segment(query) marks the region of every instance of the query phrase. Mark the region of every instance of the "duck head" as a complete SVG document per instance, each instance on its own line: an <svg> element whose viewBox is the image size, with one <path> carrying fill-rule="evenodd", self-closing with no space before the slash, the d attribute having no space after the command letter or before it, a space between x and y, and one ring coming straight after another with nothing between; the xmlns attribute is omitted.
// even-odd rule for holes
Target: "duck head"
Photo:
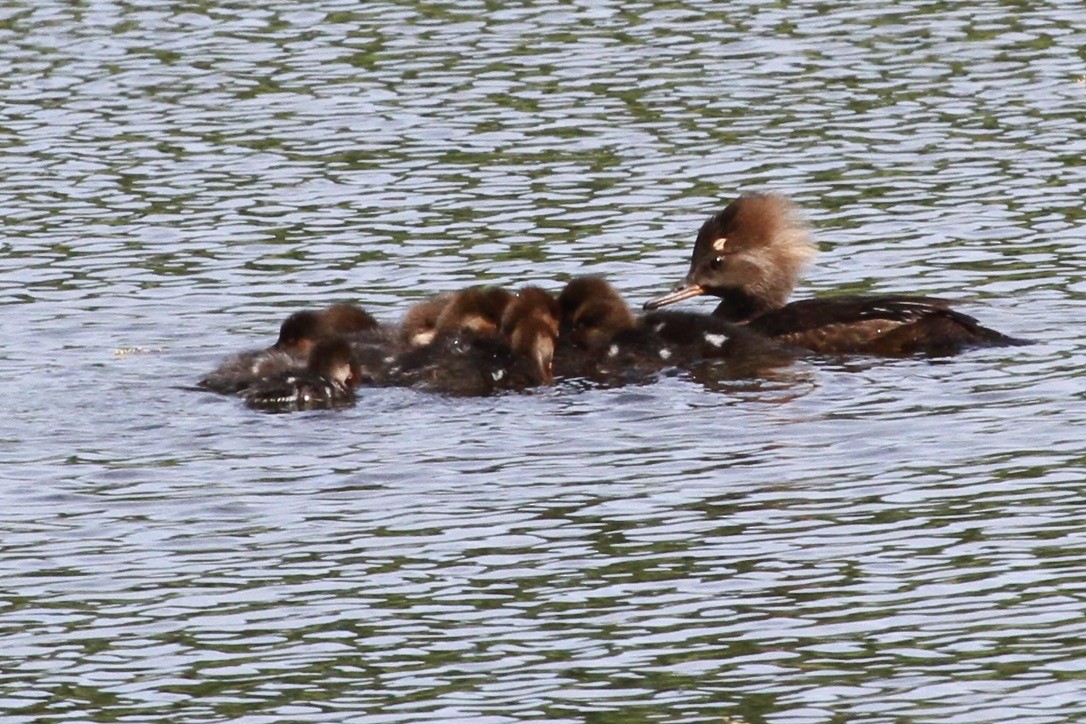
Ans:
<svg viewBox="0 0 1086 724"><path fill-rule="evenodd" d="M549 293L537 286L526 286L520 290L504 310L501 321L501 332L514 353L531 360L540 383L548 385L553 383L553 360L559 329L559 306L557 300Z"/></svg>
<svg viewBox="0 0 1086 724"><path fill-rule="evenodd" d="M450 333L467 330L485 335L498 334L505 309L514 297L509 291L493 286L467 288L454 294L437 317L435 325L435 334Z"/></svg>
<svg viewBox="0 0 1086 724"><path fill-rule="evenodd" d="M279 336L272 349L301 357L307 357L317 343L324 335L325 326L319 312L308 310L293 313L281 324Z"/></svg>
<svg viewBox="0 0 1086 724"><path fill-rule="evenodd" d="M341 338L329 338L321 341L315 345L309 355L307 366L308 371L337 382L347 388L357 387L361 381L361 374L360 369L352 354L349 344Z"/></svg>
<svg viewBox="0 0 1086 724"><path fill-rule="evenodd" d="M594 276L578 277L568 283L559 296L558 301L560 312L561 334L575 346L588 351L596 352L606 348L616 334L636 326L636 318L616 290L602 278Z"/></svg>
<svg viewBox="0 0 1086 724"><path fill-rule="evenodd" d="M795 206L785 197L772 194L748 194L740 197L705 222L697 235L689 271L683 283L675 291L644 303L645 310L652 310L690 298L706 294L723 298L724 316L735 321L742 321L768 310L779 308L785 304L801 274L816 252L806 225Z"/></svg>
<svg viewBox="0 0 1086 724"><path fill-rule="evenodd" d="M347 335L376 329L379 325L375 318L359 306L348 303L333 303L319 312L325 327L325 332L328 336Z"/></svg>

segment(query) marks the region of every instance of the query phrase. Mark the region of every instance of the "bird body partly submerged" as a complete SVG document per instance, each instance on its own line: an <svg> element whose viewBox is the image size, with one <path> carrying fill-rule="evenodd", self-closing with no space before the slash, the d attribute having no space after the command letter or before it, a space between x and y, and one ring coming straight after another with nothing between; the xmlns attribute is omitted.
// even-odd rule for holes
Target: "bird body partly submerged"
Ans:
<svg viewBox="0 0 1086 724"><path fill-rule="evenodd" d="M303 410L328 409L353 405L355 401L354 388L359 384L358 369L352 358L351 348L344 340L336 338L322 341L314 347L310 354L305 367L301 369L282 371L254 382L242 392L242 396L248 406L262 410L283 412Z"/></svg>
<svg viewBox="0 0 1086 724"><path fill-rule="evenodd" d="M198 387L222 394L239 394L258 381L280 374L304 369L311 352L321 340L344 335L369 333L380 328L375 319L362 309L352 304L336 303L319 310L305 310L292 313L282 323L277 341L268 348L250 350L230 356L197 383Z"/></svg>
<svg viewBox="0 0 1086 724"><path fill-rule="evenodd" d="M483 396L506 391L519 391L553 382L552 361L558 329L557 304L551 295L538 287L528 286L513 294L494 287L473 288L442 298L440 311L434 316L433 334L419 334L423 327L413 318L411 331L400 336L408 347L395 354L381 374L377 384L406 387L453 396Z"/></svg>
<svg viewBox="0 0 1086 724"><path fill-rule="evenodd" d="M797 351L742 326L711 315L686 312L657 311L635 316L614 288L600 277L580 277L570 282L559 297L562 319L561 343L556 359L556 375L615 380L632 379L673 367L686 368L707 361L746 362L758 356L778 361L794 359Z"/></svg>
<svg viewBox="0 0 1086 724"><path fill-rule="evenodd" d="M947 300L921 296L887 295L822 297L787 303L801 272L816 252L808 231L794 206L784 197L768 194L743 195L704 223L699 231L684 286L673 292L645 303L645 309L653 309L707 293L722 299L713 314L775 340L823 354L867 354L891 356L954 354L971 347L1026 343L985 327L973 318L951 308Z"/></svg>

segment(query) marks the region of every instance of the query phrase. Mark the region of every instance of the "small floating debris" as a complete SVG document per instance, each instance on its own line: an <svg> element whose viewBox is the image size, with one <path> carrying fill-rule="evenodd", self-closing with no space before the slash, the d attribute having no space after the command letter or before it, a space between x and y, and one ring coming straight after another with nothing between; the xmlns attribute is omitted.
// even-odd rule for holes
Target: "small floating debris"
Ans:
<svg viewBox="0 0 1086 724"><path fill-rule="evenodd" d="M113 353L116 358L125 357L135 355L143 354L162 353L166 351L166 348L162 347L153 348L143 347L124 347L115 349Z"/></svg>

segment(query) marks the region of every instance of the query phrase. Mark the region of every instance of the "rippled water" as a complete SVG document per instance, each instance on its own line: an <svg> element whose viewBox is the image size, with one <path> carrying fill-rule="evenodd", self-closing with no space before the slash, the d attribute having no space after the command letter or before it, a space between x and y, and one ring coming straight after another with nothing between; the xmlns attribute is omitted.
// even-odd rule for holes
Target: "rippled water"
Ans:
<svg viewBox="0 0 1086 724"><path fill-rule="evenodd" d="M1086 24L1076 3L704 3L690 2L376 3L154 4L23 2L0 8L0 189L5 221L0 268L3 311L0 521L0 708L6 721L817 721L1064 722L1086 717L1086 523L1086 403L1081 309L1086 292ZM417 297L480 281L557 287L576 273L604 273L636 304L681 278L697 225L740 190L782 190L808 210L824 254L797 294L908 291L954 297L989 326L1039 342L940 361L827 360L798 363L766 379L715 385L677 375L627 389L559 388L481 400L444 399L404 390L372 390L350 411L269 416L185 388L230 351L269 343L287 311L349 298L391 321Z"/></svg>

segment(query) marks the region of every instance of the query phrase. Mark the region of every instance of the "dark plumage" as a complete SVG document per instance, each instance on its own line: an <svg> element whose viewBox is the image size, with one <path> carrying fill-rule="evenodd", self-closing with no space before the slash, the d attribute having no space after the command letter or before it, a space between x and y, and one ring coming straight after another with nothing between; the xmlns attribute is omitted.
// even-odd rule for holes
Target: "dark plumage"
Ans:
<svg viewBox="0 0 1086 724"><path fill-rule="evenodd" d="M551 361L557 330L557 316L553 299L541 289L527 286L516 298L507 293L496 294L486 291L467 290L456 295L442 314L443 319L432 341L400 353L386 371L381 383L456 396L484 396L503 391L520 390L551 383Z"/></svg>
<svg viewBox="0 0 1086 724"><path fill-rule="evenodd" d="M199 387L223 394L234 394L242 391L254 382L281 372L304 368L311 351L320 340L337 336L370 332L379 328L375 319L359 307L344 303L337 303L320 310L305 310L293 313L281 324L279 335L275 343L266 349L251 350L230 356L213 371L198 382Z"/></svg>
<svg viewBox="0 0 1086 724"><path fill-rule="evenodd" d="M720 318L702 314L675 312L652 312L638 318L629 309L618 293L605 281L597 277L581 277L570 282L560 296L562 333L555 363L556 374L611 379L628 379L671 367L688 367L707 360L726 360L733 363L757 355L767 355L777 362L794 358L794 350Z"/></svg>
<svg viewBox="0 0 1086 724"><path fill-rule="evenodd" d="M784 197L766 194L743 195L704 223L698 234L684 286L673 292L645 303L645 309L654 309L705 293L722 299L713 315L778 341L822 353L856 353L889 356L954 354L970 347L1025 343L982 326L973 318L951 309L947 300L917 296L844 296L787 302L802 271L816 252L807 228L793 205Z"/></svg>
<svg viewBox="0 0 1086 724"><path fill-rule="evenodd" d="M314 346L303 369L283 371L252 383L241 395L249 407L266 410L285 412L290 411L337 408L354 404L355 398L353 390L359 383L358 369L352 358L350 346L343 339L326 339Z"/></svg>
<svg viewBox="0 0 1086 724"><path fill-rule="evenodd" d="M384 375L384 384L455 396L486 396L500 391L525 389L538 384L531 363L512 352L507 343L499 337L469 330L453 333L439 334L430 344L408 350L397 357Z"/></svg>

